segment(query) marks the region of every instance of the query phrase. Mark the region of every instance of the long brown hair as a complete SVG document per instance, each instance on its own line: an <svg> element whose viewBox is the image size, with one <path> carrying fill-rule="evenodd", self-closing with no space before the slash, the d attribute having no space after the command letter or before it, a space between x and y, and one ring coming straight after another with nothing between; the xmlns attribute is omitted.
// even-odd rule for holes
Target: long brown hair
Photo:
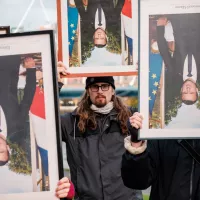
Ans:
<svg viewBox="0 0 200 200"><path fill-rule="evenodd" d="M81 101L78 103L77 114L79 117L78 127L81 132L85 132L85 127L88 126L93 129L96 129L97 126L96 117L97 114L90 109L91 103L92 105L90 98L87 93L88 92L85 92L82 97ZM129 109L125 106L120 97L113 95L112 99L113 103L113 105L117 113L117 118L120 123L120 126L123 134L127 134L128 132L127 123L128 119L131 115L131 113Z"/></svg>

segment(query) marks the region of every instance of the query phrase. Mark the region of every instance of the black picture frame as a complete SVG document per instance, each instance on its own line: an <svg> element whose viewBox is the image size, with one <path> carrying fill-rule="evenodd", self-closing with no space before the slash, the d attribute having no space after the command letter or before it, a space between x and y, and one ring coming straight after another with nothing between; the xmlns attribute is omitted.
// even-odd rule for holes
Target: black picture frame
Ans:
<svg viewBox="0 0 200 200"><path fill-rule="evenodd" d="M40 190L38 185L35 185L35 189L22 192L14 192L10 193L4 192L0 192L0 199L7 200L15 198L16 200L35 199L48 199L52 200L55 199L55 190L58 180L64 177L63 165L61 133L59 111L59 101L56 65L55 53L54 34L53 30L47 30L43 31L39 31L0 35L0 68L6 65L1 65L2 58L4 57L5 62L15 57L20 57L24 64L26 59L33 58L35 66L33 69L37 72L42 69L42 78L43 82L42 88L38 80L37 84L32 102L29 109L29 115L28 115L30 127L30 136L32 131L35 138L29 140L37 142L38 152L37 158L39 155L41 162L41 169L45 175L45 170L43 170L42 155L40 150L36 127L41 126L35 122L35 118L39 119L40 115L36 113L40 110L35 108L35 111L33 106L37 93L37 89L39 89L43 92L44 106L43 105L45 118L43 118L44 126L46 131L45 134L48 138L44 141L48 147L47 149L48 161L48 180L48 189L43 190L44 187L40 185ZM26 72L19 73L19 77L27 73L26 79L28 78L28 71L30 72L29 68L26 68ZM36 150L31 150L31 166L33 166L33 157L32 153ZM0 109L1 107L1 103L5 97L0 97ZM7 134L9 137L9 124L7 124ZM31 168L31 176L33 176L33 168ZM31 143L31 149L34 147L33 143ZM41 64L41 66L37 66L37 62ZM7 174L10 169L8 165ZM21 60L20 68L23 65ZM13 191L17 191L18 189L14 188ZM29 83L27 79L25 84ZM52 145L57 146L54 149ZM24 89L24 95L25 98L25 87ZM49 65L52 67L44 67ZM9 188L9 192L13 189ZM18 48L19 44L21 48ZM12 63L10 60L8 63ZM50 130L50 133L47 131Z"/></svg>
<svg viewBox="0 0 200 200"><path fill-rule="evenodd" d="M9 34L10 32L10 26L0 26L0 35L3 34Z"/></svg>

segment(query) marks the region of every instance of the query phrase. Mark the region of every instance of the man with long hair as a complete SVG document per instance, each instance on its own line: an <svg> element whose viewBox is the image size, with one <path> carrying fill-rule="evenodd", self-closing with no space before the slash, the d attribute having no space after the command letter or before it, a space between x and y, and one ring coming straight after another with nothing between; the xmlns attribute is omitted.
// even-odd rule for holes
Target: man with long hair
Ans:
<svg viewBox="0 0 200 200"><path fill-rule="evenodd" d="M66 143L67 151L67 158L70 169L72 182L74 183L76 192L75 199L77 198L81 200L101 200L105 199L114 200L138 200L143 198L140 191L129 189L124 185L121 176L121 166L122 156L125 151L124 144L124 137L129 134L129 128L133 128L127 125L128 120L134 111L127 108L119 97L115 93L115 84L112 76L108 76L106 77L88 77L86 80L85 91L82 98L79 103L77 108L71 113L67 113L61 118L62 136L62 140ZM69 189L68 179L60 184L56 190L57 197L62 198L67 196L67 192Z"/></svg>

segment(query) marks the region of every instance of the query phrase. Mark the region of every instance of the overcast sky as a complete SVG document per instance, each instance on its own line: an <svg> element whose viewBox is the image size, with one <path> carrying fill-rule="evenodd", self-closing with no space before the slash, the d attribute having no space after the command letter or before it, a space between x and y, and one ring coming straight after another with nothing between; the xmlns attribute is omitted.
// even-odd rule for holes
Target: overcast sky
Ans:
<svg viewBox="0 0 200 200"><path fill-rule="evenodd" d="M3 26L8 25L12 27L17 27L19 24L29 6L33 0L0 0L0 11L1 15L0 20L0 26ZM45 17L44 13L40 4L40 0L35 0L35 1L23 24L24 30L27 31L35 30L42 25L48 24L47 23L47 21ZM45 7L46 12L51 22L54 23L56 22L56 0L42 0Z"/></svg>

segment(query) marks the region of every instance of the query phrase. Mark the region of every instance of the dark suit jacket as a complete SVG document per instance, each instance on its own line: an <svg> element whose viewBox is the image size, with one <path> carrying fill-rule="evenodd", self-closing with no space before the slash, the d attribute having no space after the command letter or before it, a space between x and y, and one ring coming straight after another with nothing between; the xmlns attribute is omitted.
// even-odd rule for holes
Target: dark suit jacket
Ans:
<svg viewBox="0 0 200 200"><path fill-rule="evenodd" d="M92 27L94 30L95 20L95 14L97 10L98 6L100 3L105 14L106 22L106 27L108 27L112 25L116 25L116 23L121 23L121 18L120 16L122 8L124 4L124 0L118 0L117 6L114 9L114 5L112 0L97 0L89 1L87 8L87 11L85 11L85 9L82 3L82 0L75 0L75 3L79 13L81 20L82 25Z"/></svg>
<svg viewBox="0 0 200 200"><path fill-rule="evenodd" d="M88 27L90 30L91 26L94 30L95 15L98 5L100 2L100 0L87 1L89 2L87 7L87 11L85 11L85 9L83 5L82 0L75 0L75 3L79 13L81 20L81 26L90 26Z"/></svg>
<svg viewBox="0 0 200 200"><path fill-rule="evenodd" d="M118 0L118 2L115 8L114 9L113 0L101 0L101 5L105 14L106 20L106 27L109 28L111 26L116 25L114 26L119 25L120 28L121 26L120 27L121 22L121 14L120 16L125 0Z"/></svg>
<svg viewBox="0 0 200 200"><path fill-rule="evenodd" d="M164 61L166 67L165 72L165 84L167 85L165 93L165 101L169 101L175 97L175 96L180 95L180 91L183 83L183 70L185 59L188 53L192 53L196 62L197 66L197 80L200 81L200 36L199 38L200 32L200 14L178 14L174 15L170 15L168 18L171 22L173 29L175 41L175 50L172 58L167 45L167 42L164 37L164 26L157 26L157 40L160 53Z"/></svg>
<svg viewBox="0 0 200 200"><path fill-rule="evenodd" d="M31 104L34 96L36 85L36 76L35 69L27 69L26 84L24 91L23 99L19 104L17 92L17 88L19 76L19 69L21 61L20 59L20 55L13 55L11 56L1 56L0 59L0 104L5 114L7 125L7 137L9 141L15 143L23 145L23 139L26 138L27 131L26 128L26 122Z"/></svg>

